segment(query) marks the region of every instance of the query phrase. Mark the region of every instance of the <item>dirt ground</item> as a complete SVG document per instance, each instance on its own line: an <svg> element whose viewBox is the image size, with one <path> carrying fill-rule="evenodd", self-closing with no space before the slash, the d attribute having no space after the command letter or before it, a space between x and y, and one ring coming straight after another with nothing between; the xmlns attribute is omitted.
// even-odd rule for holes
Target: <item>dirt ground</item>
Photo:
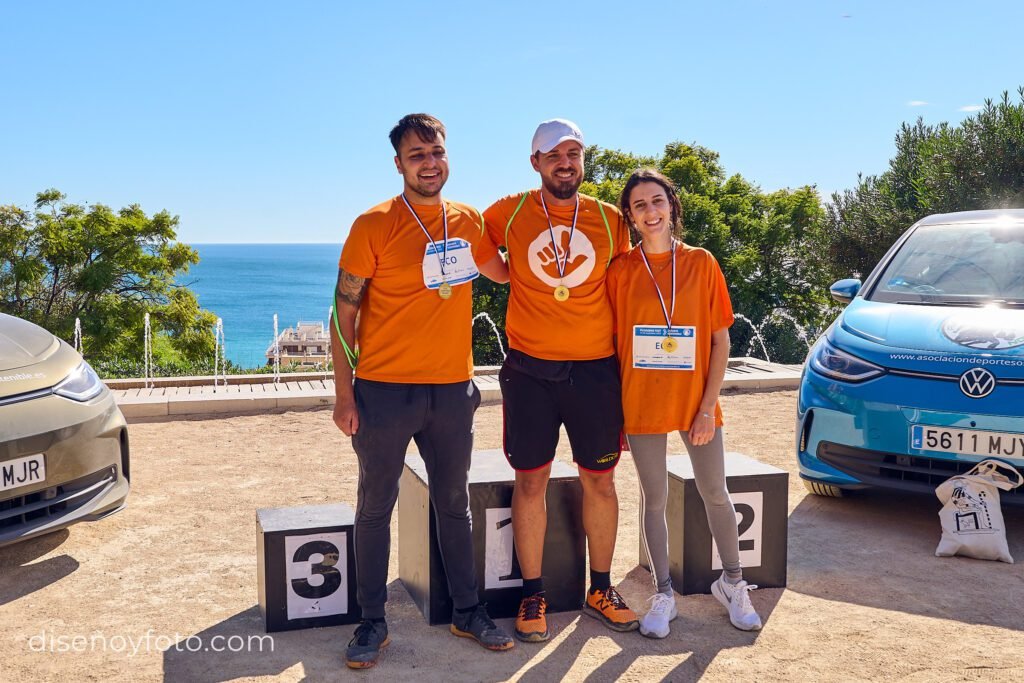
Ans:
<svg viewBox="0 0 1024 683"><path fill-rule="evenodd" d="M349 672L341 659L353 626L274 633L272 651L213 652L211 646L238 648L244 639L265 634L257 605L255 509L355 501L355 458L349 443L334 427L326 410L144 423L131 425L133 488L127 509L108 519L0 550L0 679L4 681L160 680L185 681L266 680L553 681L561 679L595 681L1024 680L1024 566L932 555L940 534L934 497L875 493L838 500L808 496L796 474L792 441L795 392L732 394L724 398L727 446L790 472L788 588L755 590L751 597L766 625L760 633L735 631L713 596L676 597L680 613L669 638L657 642L632 633L618 634L577 613L552 614L553 640L543 645L518 644L511 652L490 653L438 626L428 626L398 580L397 514L390 577L389 624L393 642L374 671ZM637 481L628 454L617 472L621 511L613 578L629 603L641 611L650 592L648 572L638 567ZM500 447L501 406L485 406L476 415L476 445L480 449ZM1024 510L1006 508L1011 553L1024 562ZM191 636L192 652L166 647ZM684 452L677 436L672 439L673 452ZM558 456L568 461L567 443Z"/></svg>

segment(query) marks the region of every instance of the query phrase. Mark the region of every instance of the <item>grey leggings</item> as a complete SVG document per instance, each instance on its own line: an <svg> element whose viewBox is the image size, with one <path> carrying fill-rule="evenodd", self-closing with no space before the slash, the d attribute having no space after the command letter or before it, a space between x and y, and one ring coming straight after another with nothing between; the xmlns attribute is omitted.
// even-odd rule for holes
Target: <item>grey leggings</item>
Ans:
<svg viewBox="0 0 1024 683"><path fill-rule="evenodd" d="M648 550L653 579L659 592L671 593L671 580L669 576L668 533L665 514L668 491L668 479L666 463L667 447L667 434L632 434L627 436L641 487L642 532ZM702 446L693 446L686 432L679 431L690 457L698 491L703 501L711 532L715 540L726 573L735 577L741 570L739 555L737 526L734 509L726 486L724 468L724 448L721 428L716 430L713 440Z"/></svg>

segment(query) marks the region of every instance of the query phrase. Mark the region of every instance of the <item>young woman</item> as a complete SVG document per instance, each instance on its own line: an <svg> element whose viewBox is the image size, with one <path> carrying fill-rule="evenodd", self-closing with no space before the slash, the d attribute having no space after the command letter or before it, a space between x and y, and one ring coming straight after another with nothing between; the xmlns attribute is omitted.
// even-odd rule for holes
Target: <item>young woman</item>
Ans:
<svg viewBox="0 0 1024 683"><path fill-rule="evenodd" d="M630 175L619 201L622 212L642 241L610 266L606 282L615 316L616 349L620 364L625 430L641 486L642 528L656 589L649 612L639 621L642 635L664 639L677 612L669 574L668 537L665 510L668 488L666 458L668 432L678 431L691 458L695 479L725 571L711 587L712 594L727 608L732 625L743 630L759 630L762 624L747 594L754 587L742 580L735 513L725 484L722 418L718 397L728 362L729 332L733 314L724 277L714 257L708 251L683 244L674 234L681 231L681 207L672 182L654 169L642 169Z"/></svg>

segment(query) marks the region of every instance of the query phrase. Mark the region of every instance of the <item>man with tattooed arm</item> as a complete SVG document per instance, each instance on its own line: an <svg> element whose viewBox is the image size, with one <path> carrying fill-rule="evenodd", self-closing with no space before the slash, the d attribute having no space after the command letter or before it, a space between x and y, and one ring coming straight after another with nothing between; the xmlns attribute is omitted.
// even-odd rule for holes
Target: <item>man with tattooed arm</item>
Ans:
<svg viewBox="0 0 1024 683"><path fill-rule="evenodd" d="M332 335L336 393L333 421L352 441L360 467L354 536L357 594L363 618L346 650L346 665L358 669L373 667L389 641L385 610L390 543L390 523L409 441L414 439L428 471L430 499L436 515L438 539L454 605L451 630L455 635L474 639L489 650L508 650L514 641L492 621L478 599L473 556L467 483L472 449L473 416L481 397L472 380L472 281L481 273L497 283L509 282L508 267L485 229L482 214L470 206L442 198L441 191L449 175L445 128L439 120L424 113L404 116L390 133L396 167L403 180L403 192L363 213L354 222L340 257Z"/></svg>

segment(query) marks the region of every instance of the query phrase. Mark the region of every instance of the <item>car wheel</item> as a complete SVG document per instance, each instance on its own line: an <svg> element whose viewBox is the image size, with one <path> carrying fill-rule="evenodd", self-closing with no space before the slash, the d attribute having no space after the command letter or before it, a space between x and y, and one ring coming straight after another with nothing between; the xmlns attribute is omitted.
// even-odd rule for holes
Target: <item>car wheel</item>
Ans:
<svg viewBox="0 0 1024 683"><path fill-rule="evenodd" d="M825 497L839 498L844 496L844 490L836 486L819 482L803 479L803 483L806 489L812 494Z"/></svg>

